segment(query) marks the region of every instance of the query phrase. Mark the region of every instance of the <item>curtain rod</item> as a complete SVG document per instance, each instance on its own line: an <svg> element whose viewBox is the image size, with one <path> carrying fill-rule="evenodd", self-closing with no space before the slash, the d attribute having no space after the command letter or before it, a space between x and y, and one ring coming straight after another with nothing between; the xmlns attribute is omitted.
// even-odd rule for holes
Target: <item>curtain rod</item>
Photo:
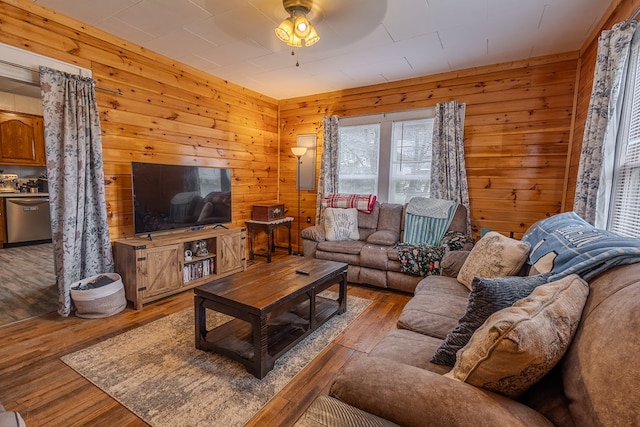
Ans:
<svg viewBox="0 0 640 427"><path fill-rule="evenodd" d="M37 73L40 71L31 67L18 64L7 61L0 59L0 63L23 69ZM115 93L119 95L123 95L123 92L119 89L114 89L97 85L96 84L96 89L100 89L101 90L110 92Z"/></svg>
<svg viewBox="0 0 640 427"><path fill-rule="evenodd" d="M632 21L640 14L640 7L638 8L637 8L629 18L624 22L623 27L625 27Z"/></svg>

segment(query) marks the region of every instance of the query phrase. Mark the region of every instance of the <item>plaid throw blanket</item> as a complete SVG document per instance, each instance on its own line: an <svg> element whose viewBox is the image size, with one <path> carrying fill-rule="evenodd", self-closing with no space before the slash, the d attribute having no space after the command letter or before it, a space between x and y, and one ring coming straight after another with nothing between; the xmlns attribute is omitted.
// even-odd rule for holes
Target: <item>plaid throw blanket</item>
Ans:
<svg viewBox="0 0 640 427"><path fill-rule="evenodd" d="M588 280L598 274L614 266L640 262L640 239L622 236L605 230L598 229L586 222L574 212L567 212L542 220L525 235L522 240L531 243L530 263L541 273L551 272L552 274L547 281L551 282L574 273L580 275L583 279Z"/></svg>
<svg viewBox="0 0 640 427"><path fill-rule="evenodd" d="M333 193L325 196L322 201L322 207L324 208L328 207L333 208L354 208L363 213L370 214L373 210L377 196L373 194L341 194Z"/></svg>

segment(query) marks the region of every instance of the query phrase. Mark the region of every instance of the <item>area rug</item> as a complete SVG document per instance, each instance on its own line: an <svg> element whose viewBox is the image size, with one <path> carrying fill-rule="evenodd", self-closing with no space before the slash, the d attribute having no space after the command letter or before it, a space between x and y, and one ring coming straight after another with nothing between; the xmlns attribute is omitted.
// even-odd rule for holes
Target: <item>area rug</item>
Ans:
<svg viewBox="0 0 640 427"><path fill-rule="evenodd" d="M370 305L370 300L349 296L345 313L332 318L277 360L273 369L261 381L247 372L243 365L222 356L196 349L194 343L194 316L192 308L182 311L127 332L85 349L62 357L62 361L108 394L152 426L240 426L245 424L356 318ZM230 320L228 316L208 311L208 329Z"/></svg>

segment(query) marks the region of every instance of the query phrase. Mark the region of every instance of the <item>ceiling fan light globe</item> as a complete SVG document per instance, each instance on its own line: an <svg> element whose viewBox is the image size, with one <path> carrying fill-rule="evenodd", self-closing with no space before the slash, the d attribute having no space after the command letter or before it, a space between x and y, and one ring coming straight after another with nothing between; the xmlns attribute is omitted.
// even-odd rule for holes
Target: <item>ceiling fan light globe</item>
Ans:
<svg viewBox="0 0 640 427"><path fill-rule="evenodd" d="M290 18L287 18L280 23L275 29L275 33L278 38L285 43L289 44L290 41L294 34L294 25Z"/></svg>
<svg viewBox="0 0 640 427"><path fill-rule="evenodd" d="M315 29L311 24L309 33L305 39L304 38L304 43L306 47L311 46L315 44L320 40L320 36L317 33Z"/></svg>
<svg viewBox="0 0 640 427"><path fill-rule="evenodd" d="M304 15L298 15L294 17L294 32L296 36L304 40L309 34L311 25L307 19Z"/></svg>
<svg viewBox="0 0 640 427"><path fill-rule="evenodd" d="M292 34L291 38L287 41L285 43L290 46L293 47L302 47L303 45L303 40L295 35L296 34Z"/></svg>

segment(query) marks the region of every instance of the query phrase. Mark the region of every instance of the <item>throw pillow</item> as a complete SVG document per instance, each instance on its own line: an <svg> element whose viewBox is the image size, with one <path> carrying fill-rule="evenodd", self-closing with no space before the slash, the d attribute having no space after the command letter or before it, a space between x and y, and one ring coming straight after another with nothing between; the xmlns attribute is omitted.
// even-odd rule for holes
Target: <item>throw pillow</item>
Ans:
<svg viewBox="0 0 640 427"><path fill-rule="evenodd" d="M347 240L359 240L359 235L357 219L357 210L354 208L343 209L339 208L326 208L324 212L326 240L330 241Z"/></svg>
<svg viewBox="0 0 640 427"><path fill-rule="evenodd" d="M472 249L461 269L458 275L457 280L471 290L471 284L475 276L490 278L502 277L515 275L521 268L526 261L530 247L529 243L509 238L499 233L491 231L481 238Z"/></svg>
<svg viewBox="0 0 640 427"><path fill-rule="evenodd" d="M486 278L474 278L465 313L459 320L457 324L440 345L432 357L431 362L437 364L454 366L456 359L456 353L467 344L474 333L486 320L492 314L510 306L519 300L527 296L538 286L545 284L550 274L541 274L536 276L516 276L490 279Z"/></svg>
<svg viewBox="0 0 640 427"><path fill-rule="evenodd" d="M557 281L538 286L530 295L511 306L495 313L475 332L466 346L457 353L456 365L446 376L514 398L518 397L553 368L566 351L577 329L589 290L587 283L574 274Z"/></svg>

